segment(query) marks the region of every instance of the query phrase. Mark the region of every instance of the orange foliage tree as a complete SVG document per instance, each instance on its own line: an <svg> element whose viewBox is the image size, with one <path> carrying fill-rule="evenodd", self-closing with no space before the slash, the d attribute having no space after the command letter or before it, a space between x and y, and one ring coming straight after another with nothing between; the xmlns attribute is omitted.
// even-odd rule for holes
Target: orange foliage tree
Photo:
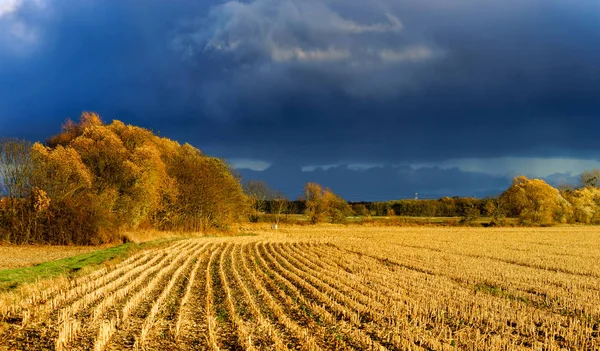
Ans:
<svg viewBox="0 0 600 351"><path fill-rule="evenodd" d="M304 199L306 207L305 213L309 218L312 223L317 223L321 222L328 217L332 223L337 223L344 222L346 218L351 212L351 208L346 201L339 196L333 193L330 189L326 188L325 189L319 184L310 182L305 185L304 192Z"/></svg>

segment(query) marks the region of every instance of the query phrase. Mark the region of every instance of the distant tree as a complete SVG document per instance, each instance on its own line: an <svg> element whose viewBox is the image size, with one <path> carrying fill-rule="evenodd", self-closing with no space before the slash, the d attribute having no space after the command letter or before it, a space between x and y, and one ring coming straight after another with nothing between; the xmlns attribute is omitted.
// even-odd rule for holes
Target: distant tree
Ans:
<svg viewBox="0 0 600 351"><path fill-rule="evenodd" d="M585 186L600 188L600 169L592 169L594 170L590 170L584 171L581 175L581 183Z"/></svg>
<svg viewBox="0 0 600 351"><path fill-rule="evenodd" d="M345 221L347 216L349 216L352 212L350 205L341 197L333 193L330 189L326 189L323 194L323 200L327 215L332 223L341 223Z"/></svg>
<svg viewBox="0 0 600 351"><path fill-rule="evenodd" d="M306 206L305 213L309 218L312 223L317 223L322 222L327 216L332 223L339 223L345 221L346 217L351 214L352 210L349 204L339 196L335 194L329 189L324 189L320 184L310 182L305 185L304 194L304 200Z"/></svg>
<svg viewBox="0 0 600 351"><path fill-rule="evenodd" d="M485 216L489 217L493 217L497 211L498 207L498 204L496 199L487 199L487 200L484 206L484 212Z"/></svg>
<svg viewBox="0 0 600 351"><path fill-rule="evenodd" d="M264 212L267 201L273 197L273 191L264 181L254 180L249 180L244 184L243 188L244 192L251 202L252 210L250 214L250 220L254 222L258 221L261 213Z"/></svg>
<svg viewBox="0 0 600 351"><path fill-rule="evenodd" d="M352 205L352 209L353 211L355 216L364 217L365 217L369 216L369 212L367 208L364 204L354 204Z"/></svg>
<svg viewBox="0 0 600 351"><path fill-rule="evenodd" d="M290 202L281 191L273 191L270 197L270 202L271 212L275 217L275 224L278 225L280 221L282 214L287 213L289 206Z"/></svg>
<svg viewBox="0 0 600 351"><path fill-rule="evenodd" d="M304 199L306 207L305 209L305 213L309 218L310 221L314 224L322 222L326 214L327 208L324 199L324 195L325 191L319 184L310 182L305 185L304 192Z"/></svg>
<svg viewBox="0 0 600 351"><path fill-rule="evenodd" d="M481 212L476 203L467 197L460 205L462 208L461 210L462 214L461 223L470 225L481 216Z"/></svg>
<svg viewBox="0 0 600 351"><path fill-rule="evenodd" d="M600 224L600 188L586 186L586 187L570 191L564 195L567 200L572 206L571 221L584 224Z"/></svg>
<svg viewBox="0 0 600 351"><path fill-rule="evenodd" d="M529 179L524 176L519 176L514 179L512 185L500 196L500 202L503 207L507 209L509 214L519 217L520 223L528 225L542 225L566 221L569 204L560 194L558 190L549 185L545 181L538 179Z"/></svg>

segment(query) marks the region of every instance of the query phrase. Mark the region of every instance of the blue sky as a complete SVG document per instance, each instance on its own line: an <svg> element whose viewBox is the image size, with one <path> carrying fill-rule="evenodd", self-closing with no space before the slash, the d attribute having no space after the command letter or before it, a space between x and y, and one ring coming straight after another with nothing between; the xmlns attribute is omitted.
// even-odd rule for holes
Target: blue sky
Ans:
<svg viewBox="0 0 600 351"><path fill-rule="evenodd" d="M461 195L483 196L500 192L517 173L544 178L556 184L575 181L583 169L599 168L600 90L600 5L599 1L507 0L376 0L132 1L0 0L0 136L14 136L40 141L57 132L65 118L76 119L82 111L98 111L106 121L115 119L149 128L162 135L194 145L209 154L229 159L246 179L264 179L295 198L306 181L318 181L351 200L388 199L413 196L415 191L430 197Z"/></svg>

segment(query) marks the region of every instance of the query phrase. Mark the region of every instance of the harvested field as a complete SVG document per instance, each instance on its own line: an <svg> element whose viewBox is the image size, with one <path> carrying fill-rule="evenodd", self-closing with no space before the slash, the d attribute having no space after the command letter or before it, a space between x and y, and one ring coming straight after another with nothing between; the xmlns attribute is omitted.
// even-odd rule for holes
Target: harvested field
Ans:
<svg viewBox="0 0 600 351"><path fill-rule="evenodd" d="M598 228L498 229L325 227L283 229L275 233L266 231L252 237L189 239L138 253L114 267L107 267L71 281L64 281L22 296L12 296L13 302L0 305L0 349L105 350L137 349L160 350L484 350L596 350L600 348L600 236Z"/></svg>
<svg viewBox="0 0 600 351"><path fill-rule="evenodd" d="M35 265L44 262L51 261L74 256L91 252L98 250L98 247L88 246L59 246L39 245L26 246L8 245L6 246L0 246L0 270L27 267Z"/></svg>

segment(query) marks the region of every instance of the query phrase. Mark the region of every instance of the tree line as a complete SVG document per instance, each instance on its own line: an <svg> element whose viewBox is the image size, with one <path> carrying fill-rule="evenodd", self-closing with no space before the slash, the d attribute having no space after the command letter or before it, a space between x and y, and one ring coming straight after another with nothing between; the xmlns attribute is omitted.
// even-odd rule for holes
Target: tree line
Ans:
<svg viewBox="0 0 600 351"><path fill-rule="evenodd" d="M514 178L512 185L499 196L481 199L468 197L445 197L433 200L415 200L411 199L380 202L356 202L348 203L329 189L315 183L307 183L304 189L304 194L297 201L288 201L279 193L275 201L267 184L260 181L251 181L246 184L247 194L253 204L252 221L257 221L261 213L271 214L276 213L278 221L281 214L305 214L311 223L327 222L336 223L344 222L350 216L358 216L368 220L371 216L398 216L431 218L436 217L459 217L462 224L471 225L482 216L490 219L490 225L507 225L509 218L516 219L518 224L528 226L550 225L558 223L583 224L600 224L600 170L585 171L581 176L581 183L580 187L564 186L558 189L539 179L530 179L524 176ZM264 195L257 201L257 192ZM272 207L275 203L278 210L274 212Z"/></svg>
<svg viewBox="0 0 600 351"><path fill-rule="evenodd" d="M122 229L153 228L163 230L201 231L212 228L225 229L247 212L248 203L239 179L223 160L205 155L189 144L180 144L172 140L154 135L150 130L125 124L116 120L106 125L96 113L83 113L79 122L67 121L59 134L50 138L44 144L12 139L0 140L0 240L13 243L86 244L99 244L119 240Z"/></svg>

